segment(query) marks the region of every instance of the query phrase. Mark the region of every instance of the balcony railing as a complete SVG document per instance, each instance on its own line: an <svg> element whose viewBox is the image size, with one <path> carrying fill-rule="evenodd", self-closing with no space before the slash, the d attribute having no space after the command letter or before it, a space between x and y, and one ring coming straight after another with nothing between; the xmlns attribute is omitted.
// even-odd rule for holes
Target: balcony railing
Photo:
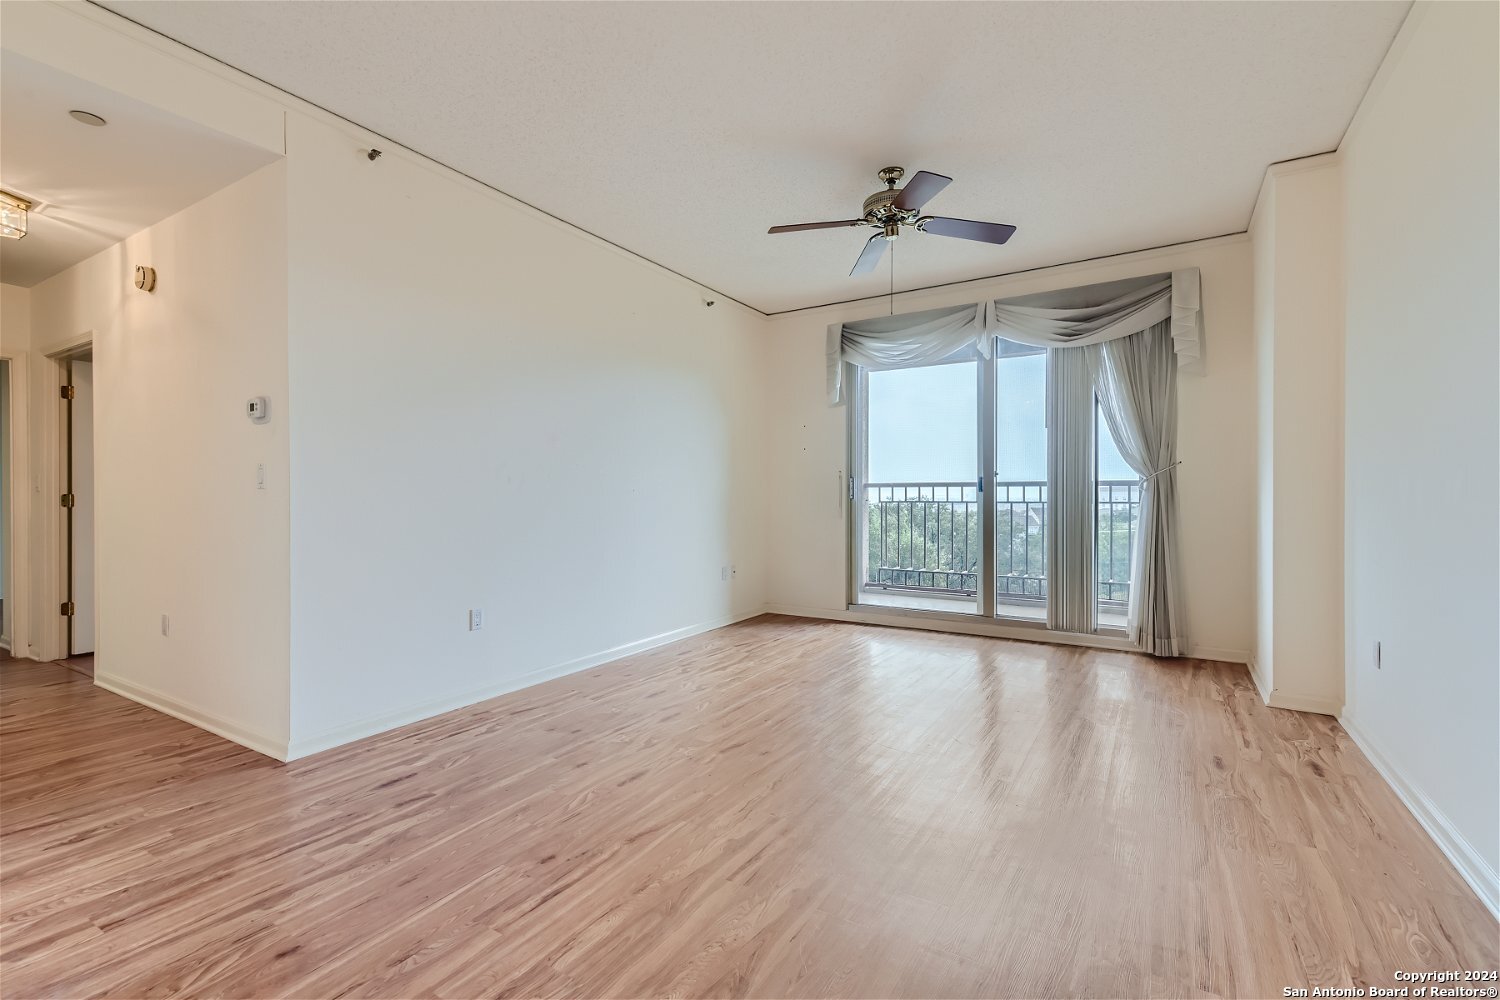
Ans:
<svg viewBox="0 0 1500 1000"><path fill-rule="evenodd" d="M980 539L980 496L974 482L868 483L866 490L868 534L864 589L902 591L967 598L977 594L982 550ZM1047 595L1046 546L1049 505L1045 481L1010 481L996 483L996 600L1003 604L1045 605ZM1140 504L1140 483L1135 480L1106 480L1097 482L1096 531L1098 598L1102 610L1122 612L1129 599L1130 562Z"/></svg>
<svg viewBox="0 0 1500 1000"><path fill-rule="evenodd" d="M978 588L978 566L982 554L977 484L973 482L869 483L866 490L869 530L866 588L934 592L949 595L975 596Z"/></svg>

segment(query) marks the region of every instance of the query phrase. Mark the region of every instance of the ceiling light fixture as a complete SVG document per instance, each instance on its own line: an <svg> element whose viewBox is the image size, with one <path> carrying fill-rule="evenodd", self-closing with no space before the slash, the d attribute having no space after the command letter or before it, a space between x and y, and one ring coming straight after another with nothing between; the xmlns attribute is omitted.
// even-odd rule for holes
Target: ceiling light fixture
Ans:
<svg viewBox="0 0 1500 1000"><path fill-rule="evenodd" d="M106 119L96 114L89 112L75 109L69 112L70 116L80 123L96 127L101 127L107 124Z"/></svg>
<svg viewBox="0 0 1500 1000"><path fill-rule="evenodd" d="M0 190L0 236L17 239L24 237L28 229L28 212L31 207L31 202Z"/></svg>

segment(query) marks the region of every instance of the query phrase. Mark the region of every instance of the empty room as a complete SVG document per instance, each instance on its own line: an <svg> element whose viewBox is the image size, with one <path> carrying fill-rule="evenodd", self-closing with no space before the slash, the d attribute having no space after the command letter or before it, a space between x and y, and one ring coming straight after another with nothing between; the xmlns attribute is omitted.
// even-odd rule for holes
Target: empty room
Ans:
<svg viewBox="0 0 1500 1000"><path fill-rule="evenodd" d="M1211 998L1500 997L1500 2L1475 2L513 2L464 0L2 0L0 25L0 995L9 998Z"/></svg>

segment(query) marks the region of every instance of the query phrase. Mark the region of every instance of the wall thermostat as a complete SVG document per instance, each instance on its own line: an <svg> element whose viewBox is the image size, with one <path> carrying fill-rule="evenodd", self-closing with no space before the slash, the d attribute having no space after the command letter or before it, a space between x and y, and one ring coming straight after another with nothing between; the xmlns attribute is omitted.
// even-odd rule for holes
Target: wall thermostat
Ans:
<svg viewBox="0 0 1500 1000"><path fill-rule="evenodd" d="M269 419L269 405L266 397L260 396L251 398L247 402L247 414L250 420L255 423L266 423Z"/></svg>
<svg viewBox="0 0 1500 1000"><path fill-rule="evenodd" d="M156 283L156 271L151 267L138 265L135 269L134 283L136 288L149 292L153 291Z"/></svg>

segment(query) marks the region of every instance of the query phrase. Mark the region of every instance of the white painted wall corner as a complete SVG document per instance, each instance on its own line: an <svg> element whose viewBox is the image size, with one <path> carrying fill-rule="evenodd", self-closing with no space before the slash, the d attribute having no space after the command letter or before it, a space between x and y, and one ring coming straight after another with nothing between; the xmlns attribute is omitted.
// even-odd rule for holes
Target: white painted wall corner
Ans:
<svg viewBox="0 0 1500 1000"><path fill-rule="evenodd" d="M95 685L127 699L173 717L276 760L287 760L287 742L250 729L154 690L111 675L96 673L94 680Z"/></svg>

